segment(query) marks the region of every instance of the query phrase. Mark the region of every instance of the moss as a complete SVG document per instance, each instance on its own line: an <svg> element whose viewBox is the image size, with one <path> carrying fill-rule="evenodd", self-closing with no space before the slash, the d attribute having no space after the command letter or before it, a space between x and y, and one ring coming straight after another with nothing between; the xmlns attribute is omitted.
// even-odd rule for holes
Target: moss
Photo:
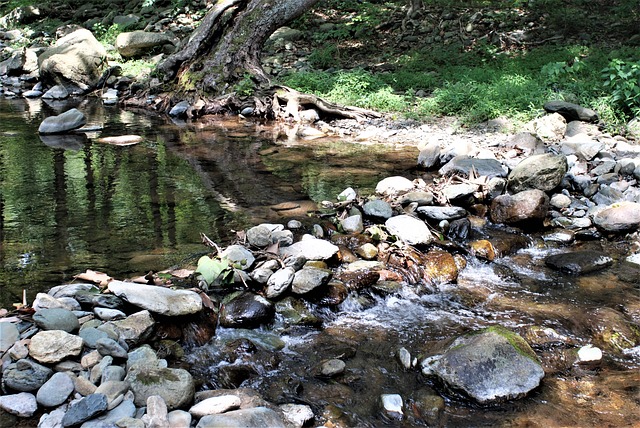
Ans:
<svg viewBox="0 0 640 428"><path fill-rule="evenodd" d="M492 332L497 334L505 338L516 350L520 354L526 357L531 359L537 363L539 363L538 357L525 340L520 336L516 333L504 327L496 325L481 331L482 332Z"/></svg>
<svg viewBox="0 0 640 428"><path fill-rule="evenodd" d="M176 382L180 380L179 377L170 370L166 369L160 369L158 370L151 370L138 373L136 376L137 381L144 385L150 385L157 384L163 381L167 381Z"/></svg>

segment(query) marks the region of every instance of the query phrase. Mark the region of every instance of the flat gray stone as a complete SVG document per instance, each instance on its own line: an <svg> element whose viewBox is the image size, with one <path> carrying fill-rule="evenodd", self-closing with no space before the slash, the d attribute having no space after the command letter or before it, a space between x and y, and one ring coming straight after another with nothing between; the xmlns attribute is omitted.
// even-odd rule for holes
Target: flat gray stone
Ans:
<svg viewBox="0 0 640 428"><path fill-rule="evenodd" d="M196 313L202 310L202 300L198 294L189 290L173 290L169 288L117 281L113 280L108 283L108 290L132 304L155 313L168 316L175 316L186 315Z"/></svg>
<svg viewBox="0 0 640 428"><path fill-rule="evenodd" d="M34 395L26 392L22 392L17 394L7 395L0 396L0 409L20 417L31 417L36 411L38 406Z"/></svg>

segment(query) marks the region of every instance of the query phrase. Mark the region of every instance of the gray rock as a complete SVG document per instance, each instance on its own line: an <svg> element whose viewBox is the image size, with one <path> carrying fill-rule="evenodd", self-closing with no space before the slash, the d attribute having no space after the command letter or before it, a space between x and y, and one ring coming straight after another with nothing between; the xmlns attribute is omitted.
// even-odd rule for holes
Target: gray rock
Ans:
<svg viewBox="0 0 640 428"><path fill-rule="evenodd" d="M126 314L118 309L100 308L94 308L94 313L100 320L108 321L126 318Z"/></svg>
<svg viewBox="0 0 640 428"><path fill-rule="evenodd" d="M507 177L508 170L498 161L494 159L484 159L474 158L463 155L461 156L457 156L452 159L438 171L442 175L450 175L455 174L467 177L474 171L475 176L486 176L490 178L497 177Z"/></svg>
<svg viewBox="0 0 640 428"><path fill-rule="evenodd" d="M120 54L125 58L136 57L146 55L155 48L161 47L165 45L174 45L175 43L173 38L165 34L140 31L134 31L132 32L124 32L119 34L116 39L116 48Z"/></svg>
<svg viewBox="0 0 640 428"><path fill-rule="evenodd" d="M241 400L238 396L229 394L230 395L225 395L208 398L196 404L189 409L189 413L196 418L200 418L204 416L223 413L240 408Z"/></svg>
<svg viewBox="0 0 640 428"><path fill-rule="evenodd" d="M186 117L188 110L191 107L188 101L181 101L174 105L170 110L168 114L172 117Z"/></svg>
<svg viewBox="0 0 640 428"><path fill-rule="evenodd" d="M611 206L610 206L599 212L594 216L593 220L596 225L603 230L611 232L630 231L640 229L640 203L630 202L621 202Z"/></svg>
<svg viewBox="0 0 640 428"><path fill-rule="evenodd" d="M103 379L99 387L96 389L95 394L104 394L107 399L107 410L113 409L121 403L130 386L128 382L122 381L105 381Z"/></svg>
<svg viewBox="0 0 640 428"><path fill-rule="evenodd" d="M195 391L195 383L190 373L183 369L159 368L153 368L137 366L130 369L125 380L130 383L133 392L135 396L134 403L138 406L146 406L148 397L157 395L163 398L167 406L167 408L171 410L182 407L192 402Z"/></svg>
<svg viewBox="0 0 640 428"><path fill-rule="evenodd" d="M146 344L133 350L128 354L127 367L127 371L134 369L138 366L142 367L157 368L163 368L155 352L149 345Z"/></svg>
<svg viewBox="0 0 640 428"><path fill-rule="evenodd" d="M442 192L446 199L452 202L456 201L465 202L471 200L475 192L479 191L479 186L471 183L462 183L458 184L451 184L447 185L442 188Z"/></svg>
<svg viewBox="0 0 640 428"><path fill-rule="evenodd" d="M249 269L253 265L255 258L251 252L251 251L240 245L230 245L220 254L221 258L226 259L230 264L235 266L243 270Z"/></svg>
<svg viewBox="0 0 640 428"><path fill-rule="evenodd" d="M145 340L151 332L155 324L155 322L148 311L144 310L133 314L127 317L126 319L117 321L112 321L106 324L114 327L118 334L118 337L126 342L130 346Z"/></svg>
<svg viewBox="0 0 640 428"><path fill-rule="evenodd" d="M190 413L186 411L180 410L175 410L168 413L167 417L169 424L169 428L175 428L190 427L191 425L192 417Z"/></svg>
<svg viewBox="0 0 640 428"><path fill-rule="evenodd" d="M383 200L375 199L365 203L363 206L363 210L366 216L372 217L378 219L387 219L393 216L393 211L391 205L387 202Z"/></svg>
<svg viewBox="0 0 640 428"><path fill-rule="evenodd" d="M146 414L142 418L148 428L164 428L169 426L168 416L167 407L162 397L158 396L151 396L147 398Z"/></svg>
<svg viewBox="0 0 640 428"><path fill-rule="evenodd" d="M430 230L424 222L409 215L400 215L389 219L384 223L389 233L396 236L397 238L406 243L412 245L429 243L433 240L433 236Z"/></svg>
<svg viewBox="0 0 640 428"><path fill-rule="evenodd" d="M284 230L280 231L272 231L271 238L273 244L278 243L280 247L288 246L292 245L294 241L294 237L292 231L288 230Z"/></svg>
<svg viewBox="0 0 640 428"><path fill-rule="evenodd" d="M250 408L232 411L218 415L210 415L202 417L195 428L243 428L247 427L258 428L285 428L284 420L274 411L265 407Z"/></svg>
<svg viewBox="0 0 640 428"><path fill-rule="evenodd" d="M189 290L173 290L168 288L124 282L114 280L109 282L108 289L119 297L132 304L155 313L168 316L176 316L192 314L199 312L202 308L202 300L198 294Z"/></svg>
<svg viewBox="0 0 640 428"><path fill-rule="evenodd" d="M118 406L95 418L87 421L82 424L79 428L106 428L117 427L116 423L122 419L133 417L136 413L136 405L130 400L123 400Z"/></svg>
<svg viewBox="0 0 640 428"><path fill-rule="evenodd" d="M388 177L378 182L375 189L376 193L384 195L395 195L395 194L407 192L414 189L414 183L410 180L404 177L398 176Z"/></svg>
<svg viewBox="0 0 640 428"><path fill-rule="evenodd" d="M100 382L105 369L113 363L113 357L109 356L104 356L100 361L100 362L92 367L91 370L89 379L92 383L97 384Z"/></svg>
<svg viewBox="0 0 640 428"><path fill-rule="evenodd" d="M20 417L31 417L37 411L37 404L35 396L33 394L26 392L22 392L17 394L6 395L0 396L0 409Z"/></svg>
<svg viewBox="0 0 640 428"><path fill-rule="evenodd" d="M78 425L93 418L95 416L102 413L107 410L107 399L105 395L101 394L92 394L83 398L82 398L76 402L71 404L62 420L62 426L66 427Z"/></svg>
<svg viewBox="0 0 640 428"><path fill-rule="evenodd" d="M598 122L598 116L596 112L588 108L583 107L579 105L563 101L549 101L544 104L543 109L549 113L558 113L564 117L568 122L576 120L587 122Z"/></svg>
<svg viewBox="0 0 640 428"><path fill-rule="evenodd" d="M525 190L534 189L545 191L549 191L557 187L565 176L568 167L566 157L562 155L544 154L530 156L518 164L510 173L508 179L508 186L511 191L515 193Z"/></svg>
<svg viewBox="0 0 640 428"><path fill-rule="evenodd" d="M106 356L111 356L114 358L126 359L128 356L127 351L119 343L114 340L110 338L101 338L96 341L96 349L101 355Z"/></svg>
<svg viewBox="0 0 640 428"><path fill-rule="evenodd" d="M301 428L307 424L314 419L314 415L313 411L310 406L306 405L298 404L284 404L279 406L284 416L285 420L295 428Z"/></svg>
<svg viewBox="0 0 640 428"><path fill-rule="evenodd" d="M279 248L279 254L284 258L293 256L296 257L302 257L308 260L327 260L334 256L338 252L339 248L335 245L325 240L312 238L304 239L287 247Z"/></svg>
<svg viewBox="0 0 640 428"><path fill-rule="evenodd" d="M291 267L285 267L277 271L268 279L266 292L265 294L267 298L271 299L275 298L279 296L288 289L292 282L295 274L295 270Z"/></svg>
<svg viewBox="0 0 640 428"><path fill-rule="evenodd" d="M86 92L96 87L107 64L107 53L102 44L98 42L90 31L86 29L79 29L57 40L53 47L49 48L38 57L41 78L46 83L54 84L64 82L66 87L75 87L80 92Z"/></svg>
<svg viewBox="0 0 640 428"><path fill-rule="evenodd" d="M79 329L79 323L77 317L69 310L61 308L53 308L51 309L44 309L36 312L33 316L34 323L43 330L61 330L70 333Z"/></svg>
<svg viewBox="0 0 640 428"><path fill-rule="evenodd" d="M68 98L70 94L67 90L63 85L55 85L44 93L42 96L43 99L48 99L59 100Z"/></svg>
<svg viewBox="0 0 640 428"><path fill-rule="evenodd" d="M262 225L258 225L251 228L247 230L246 235L248 241L250 245L257 247L266 247L272 243L271 234L271 230L266 226Z"/></svg>
<svg viewBox="0 0 640 428"><path fill-rule="evenodd" d="M352 201L356 199L357 197L357 193L353 188L349 187L348 188L342 191L337 197L338 201Z"/></svg>
<svg viewBox="0 0 640 428"><path fill-rule="evenodd" d="M7 322L0 322L0 355L2 354L12 347L19 337L19 332L15 324Z"/></svg>
<svg viewBox="0 0 640 428"><path fill-rule="evenodd" d="M364 229L363 223L362 216L358 214L359 215L353 215L341 220L340 224L345 233L361 233Z"/></svg>
<svg viewBox="0 0 640 428"><path fill-rule="evenodd" d="M546 265L556 270L571 274L579 275L601 270L612 265L613 259L602 252L596 251L576 251L574 252L564 253L548 256L545 260Z"/></svg>
<svg viewBox="0 0 640 428"><path fill-rule="evenodd" d="M418 204L418 206L427 206L433 204L434 197L432 193L423 191L416 191L412 192L409 192L402 195L396 201L402 205L406 205L414 202Z"/></svg>
<svg viewBox="0 0 640 428"><path fill-rule="evenodd" d="M270 269L268 269L261 267L255 269L249 274L250 278L257 282L257 283L262 285L266 284L271 275L273 275L273 271Z"/></svg>
<svg viewBox="0 0 640 428"><path fill-rule="evenodd" d="M66 284L54 287L49 290L48 294L55 298L66 297L71 297L75 298L76 295L81 292L89 292L97 294L100 293L100 289L96 286L92 284L86 283L75 283L71 284Z"/></svg>
<svg viewBox="0 0 640 428"><path fill-rule="evenodd" d="M47 414L43 414L40 419L38 424L38 428L58 428L62 426L62 420L64 416L66 409L65 407L61 407Z"/></svg>
<svg viewBox="0 0 640 428"><path fill-rule="evenodd" d="M295 273L292 283L292 292L296 294L305 294L319 287L326 285L329 281L331 277L331 272L328 270L310 267L305 267Z"/></svg>
<svg viewBox="0 0 640 428"><path fill-rule="evenodd" d="M533 131L539 139L547 143L560 141L564 137L566 130L566 120L559 113L554 113L542 117L533 121L532 125Z"/></svg>
<svg viewBox="0 0 640 428"><path fill-rule="evenodd" d="M595 158L606 146L601 142L594 140L584 134L580 134L574 137L568 138L562 142L561 149L562 153L567 156L575 154L580 159L589 161Z"/></svg>
<svg viewBox="0 0 640 428"><path fill-rule="evenodd" d="M102 378L102 382L115 381L121 381L126 377L126 372L124 368L120 366L112 366L106 367L103 371Z"/></svg>
<svg viewBox="0 0 640 428"><path fill-rule="evenodd" d="M439 142L435 141L429 143L426 147L421 150L418 156L418 165L423 167L429 169L433 168L437 166L440 160L441 150Z"/></svg>
<svg viewBox="0 0 640 428"><path fill-rule="evenodd" d="M38 131L41 134L51 134L62 133L82 127L86 123L86 119L83 113L76 109L73 108L57 116L50 116L44 119L40 125Z"/></svg>
<svg viewBox="0 0 640 428"><path fill-rule="evenodd" d="M105 332L96 328L90 327L92 328L83 328L79 331L78 335L82 338L84 343L87 347L95 349L97 345L96 342L100 339L110 338L106 332Z"/></svg>
<svg viewBox="0 0 640 428"><path fill-rule="evenodd" d="M50 331L42 331L33 336L30 343L29 348L30 355L39 362L46 363L56 363L68 357L80 355L83 345L83 340L79 337L60 330L52 330Z"/></svg>
<svg viewBox="0 0 640 428"><path fill-rule="evenodd" d="M391 417L395 419L402 419L403 413L403 402L402 397L398 394L382 394L381 397L382 407L386 414Z"/></svg>
<svg viewBox="0 0 640 428"><path fill-rule="evenodd" d="M346 366L345 362L339 359L331 359L324 362L321 367L321 373L323 376L332 377L337 376L344 373Z"/></svg>
<svg viewBox="0 0 640 428"><path fill-rule="evenodd" d="M221 326L228 327L238 328L242 327L253 328L270 321L273 317L275 310L271 302L270 302L263 297L249 292L241 292L234 295L228 300L223 301L219 317Z"/></svg>
<svg viewBox="0 0 640 428"><path fill-rule="evenodd" d="M53 407L58 406L65 402L66 400L74 390L74 384L72 379L67 373L57 372L37 391L36 399L39 404L45 407Z"/></svg>
<svg viewBox="0 0 640 428"><path fill-rule="evenodd" d="M500 400L520 398L538 386L545 373L536 356L524 339L507 329L495 326L483 331L463 336L455 340L440 358L423 362L423 372L432 372L455 389L463 391L481 403L490 403Z"/></svg>
<svg viewBox="0 0 640 428"><path fill-rule="evenodd" d="M545 218L549 208L549 199L547 195L540 190L527 190L513 195L502 195L495 198L492 202L490 209L490 215L492 220L496 223L502 223L515 226L532 227L541 222Z"/></svg>

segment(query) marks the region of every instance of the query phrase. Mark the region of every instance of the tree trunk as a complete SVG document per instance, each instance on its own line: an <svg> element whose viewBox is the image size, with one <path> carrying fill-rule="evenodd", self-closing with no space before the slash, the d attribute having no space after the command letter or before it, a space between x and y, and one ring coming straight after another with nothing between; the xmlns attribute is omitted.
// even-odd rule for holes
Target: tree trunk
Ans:
<svg viewBox="0 0 640 428"><path fill-rule="evenodd" d="M314 105L327 114L356 118L377 117L375 113L361 109L343 108L325 102L318 98L313 99L286 88L287 97L278 97L275 92L283 93L283 88L272 85L260 62L260 55L264 44L274 31L303 14L321 0L219 0L206 16L190 38L183 43L178 51L168 57L158 65L157 69L169 85L175 99L188 100L193 104L189 114L194 116L240 110L244 107L253 107L254 114L276 118L289 117L297 120L297 112L290 112L297 99L300 105ZM157 105L164 110L175 102L167 97ZM245 88L245 93L238 94L238 88ZM278 102L288 104L278 109Z"/></svg>

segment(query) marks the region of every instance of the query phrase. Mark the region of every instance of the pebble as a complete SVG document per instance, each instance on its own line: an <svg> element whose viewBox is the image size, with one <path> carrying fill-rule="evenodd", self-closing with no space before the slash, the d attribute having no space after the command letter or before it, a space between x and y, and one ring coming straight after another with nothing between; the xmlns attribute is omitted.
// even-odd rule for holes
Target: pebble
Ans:
<svg viewBox="0 0 640 428"><path fill-rule="evenodd" d="M321 375L329 377L334 377L344 373L346 366L345 362L339 359L333 359L326 361L322 364L321 369Z"/></svg>

